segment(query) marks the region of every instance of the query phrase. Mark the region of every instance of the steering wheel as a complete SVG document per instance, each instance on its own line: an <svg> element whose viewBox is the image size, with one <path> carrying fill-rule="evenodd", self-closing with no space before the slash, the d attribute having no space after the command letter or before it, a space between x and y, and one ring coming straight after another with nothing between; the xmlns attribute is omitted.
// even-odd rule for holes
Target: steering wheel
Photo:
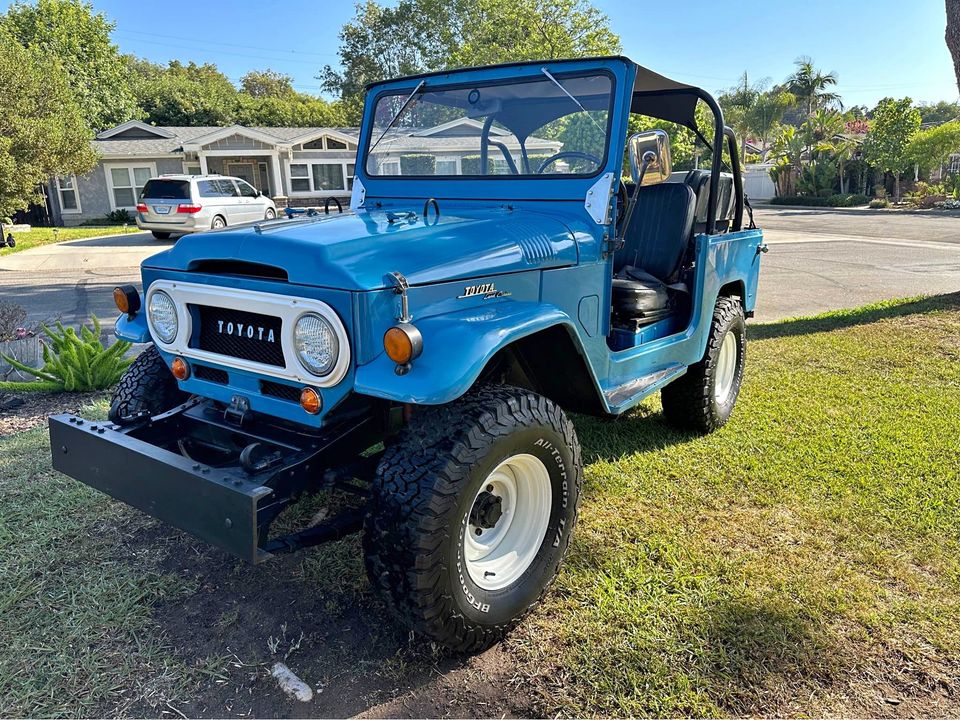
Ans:
<svg viewBox="0 0 960 720"><path fill-rule="evenodd" d="M562 159L568 158L571 159L583 159L592 162L599 168L602 164L602 160L594 155L585 152L575 151L561 151L544 161L539 167L536 174L544 174L544 170L550 165Z"/></svg>

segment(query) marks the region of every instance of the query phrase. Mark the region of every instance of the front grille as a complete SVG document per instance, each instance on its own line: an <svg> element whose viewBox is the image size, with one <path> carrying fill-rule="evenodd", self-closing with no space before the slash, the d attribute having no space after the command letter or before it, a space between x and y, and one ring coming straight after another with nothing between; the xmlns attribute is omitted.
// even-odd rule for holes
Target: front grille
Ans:
<svg viewBox="0 0 960 720"><path fill-rule="evenodd" d="M282 322L281 318L245 311L191 304L190 309L195 315L196 325L189 347L273 366L285 367L281 340Z"/></svg>
<svg viewBox="0 0 960 720"><path fill-rule="evenodd" d="M194 375L199 379L224 385L228 384L228 375L226 371L201 365L194 365Z"/></svg>
<svg viewBox="0 0 960 720"><path fill-rule="evenodd" d="M302 388L266 380L260 380L261 394L288 401L299 403L301 395Z"/></svg>

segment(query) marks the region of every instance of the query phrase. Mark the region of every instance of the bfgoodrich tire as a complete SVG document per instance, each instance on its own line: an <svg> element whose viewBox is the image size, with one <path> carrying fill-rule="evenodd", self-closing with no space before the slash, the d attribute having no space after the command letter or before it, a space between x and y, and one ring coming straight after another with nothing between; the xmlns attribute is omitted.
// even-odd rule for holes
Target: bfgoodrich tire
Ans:
<svg viewBox="0 0 960 720"><path fill-rule="evenodd" d="M661 395L664 417L673 425L679 428L704 433L712 432L725 424L731 415L739 393L743 378L746 348L745 320L742 306L737 298L720 297L715 307L705 355L699 362L689 367L687 373L662 389Z"/></svg>
<svg viewBox="0 0 960 720"><path fill-rule="evenodd" d="M542 596L556 575L569 545L576 518L582 479L581 449L572 424L560 408L545 398L520 389L489 386L474 391L453 404L422 409L386 451L378 468L364 539L367 570L372 582L405 625L427 639L459 652L479 651L500 639Z"/></svg>
<svg viewBox="0 0 960 720"><path fill-rule="evenodd" d="M154 345L150 345L134 361L121 378L114 392L108 416L112 422L120 424L145 412L153 416L166 411L185 401L188 395L179 390L177 383Z"/></svg>

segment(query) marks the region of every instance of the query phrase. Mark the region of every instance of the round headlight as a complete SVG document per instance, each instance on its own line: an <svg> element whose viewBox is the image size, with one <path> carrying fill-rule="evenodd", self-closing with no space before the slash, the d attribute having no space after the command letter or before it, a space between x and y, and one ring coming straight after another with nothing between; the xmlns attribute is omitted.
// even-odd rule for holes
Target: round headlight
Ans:
<svg viewBox="0 0 960 720"><path fill-rule="evenodd" d="M336 364L339 357L340 348L336 333L330 323L319 315L310 313L302 316L296 321L294 336L294 344L296 352L300 361L308 371L317 376L325 376L331 372Z"/></svg>
<svg viewBox="0 0 960 720"><path fill-rule="evenodd" d="M176 307L170 296L163 291L159 290L151 294L148 306L148 314L153 329L160 341L166 344L172 343L178 332L178 321Z"/></svg>

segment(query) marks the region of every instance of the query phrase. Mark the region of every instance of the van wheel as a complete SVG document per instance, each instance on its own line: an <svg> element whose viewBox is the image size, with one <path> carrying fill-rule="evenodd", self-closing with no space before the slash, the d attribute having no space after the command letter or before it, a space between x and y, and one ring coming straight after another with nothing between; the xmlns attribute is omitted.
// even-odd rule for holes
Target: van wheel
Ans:
<svg viewBox="0 0 960 720"><path fill-rule="evenodd" d="M425 638L458 652L480 651L497 641L540 600L557 573L569 545L576 518L582 475L581 451L573 425L560 408L548 399L518 388L485 386L448 405L420 408L382 458L372 488L371 509L365 525L364 546L368 576L403 624Z"/></svg>
<svg viewBox="0 0 960 720"><path fill-rule="evenodd" d="M265 214L265 219L268 220L272 220L276 218L276 211L271 208L272 209L267 209L266 213Z"/></svg>
<svg viewBox="0 0 960 720"><path fill-rule="evenodd" d="M679 428L708 434L721 427L728 421L737 399L743 379L746 345L745 320L742 306L738 298L720 297L716 303L705 355L699 362L689 367L687 373L662 389L661 398L664 416L668 422Z"/></svg>
<svg viewBox="0 0 960 720"><path fill-rule="evenodd" d="M225 220L222 216L216 215L213 220L211 228L215 230L224 228L227 224Z"/></svg>
<svg viewBox="0 0 960 720"><path fill-rule="evenodd" d="M144 413L154 416L171 409L186 400L188 395L180 390L175 379L155 346L150 344L134 361L124 373L114 391L108 415L111 422L122 424L138 418Z"/></svg>
<svg viewBox="0 0 960 720"><path fill-rule="evenodd" d="M162 240L166 240L170 238L171 234L170 232L152 231L152 234L155 239Z"/></svg>

